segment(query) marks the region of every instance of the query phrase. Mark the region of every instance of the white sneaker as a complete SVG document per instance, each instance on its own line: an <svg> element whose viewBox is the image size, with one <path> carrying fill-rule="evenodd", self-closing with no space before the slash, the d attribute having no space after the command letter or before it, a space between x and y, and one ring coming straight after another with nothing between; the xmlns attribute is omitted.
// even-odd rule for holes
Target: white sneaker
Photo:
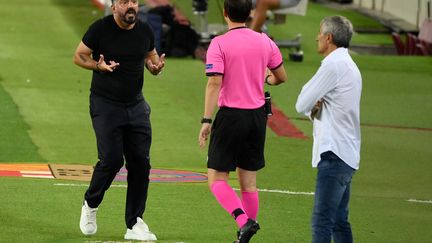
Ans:
<svg viewBox="0 0 432 243"><path fill-rule="evenodd" d="M149 229L147 225L142 219L138 217L137 219L137 223L134 225L132 229L127 229L126 233L124 237L125 240L132 240L151 241L155 241L157 240L156 235L149 231Z"/></svg>
<svg viewBox="0 0 432 243"><path fill-rule="evenodd" d="M83 234L86 235L92 235L96 233L97 232L96 215L98 208L90 208L85 200L81 210L80 227L80 228Z"/></svg>

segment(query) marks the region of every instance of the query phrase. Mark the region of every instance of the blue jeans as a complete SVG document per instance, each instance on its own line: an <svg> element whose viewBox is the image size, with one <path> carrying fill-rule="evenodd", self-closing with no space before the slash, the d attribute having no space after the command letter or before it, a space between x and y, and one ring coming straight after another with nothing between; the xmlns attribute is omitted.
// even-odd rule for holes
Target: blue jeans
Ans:
<svg viewBox="0 0 432 243"><path fill-rule="evenodd" d="M312 220L312 243L330 243L333 237L334 243L352 243L353 240L350 223L348 221L350 190L351 180L355 171L331 151L328 151L321 154L321 160L318 165L318 171L316 183L315 198Z"/></svg>

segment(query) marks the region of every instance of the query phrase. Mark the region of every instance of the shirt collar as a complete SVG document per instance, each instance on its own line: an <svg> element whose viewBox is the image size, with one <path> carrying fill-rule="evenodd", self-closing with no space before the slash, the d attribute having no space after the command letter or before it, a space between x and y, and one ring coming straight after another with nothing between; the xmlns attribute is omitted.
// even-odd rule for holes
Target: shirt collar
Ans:
<svg viewBox="0 0 432 243"><path fill-rule="evenodd" d="M343 47L340 47L338 48L333 51L322 60L321 63L324 63L337 57L344 55L348 55L348 49Z"/></svg>
<svg viewBox="0 0 432 243"><path fill-rule="evenodd" d="M229 31L238 29L249 28L245 26L238 26L240 27L236 27L228 30Z"/></svg>

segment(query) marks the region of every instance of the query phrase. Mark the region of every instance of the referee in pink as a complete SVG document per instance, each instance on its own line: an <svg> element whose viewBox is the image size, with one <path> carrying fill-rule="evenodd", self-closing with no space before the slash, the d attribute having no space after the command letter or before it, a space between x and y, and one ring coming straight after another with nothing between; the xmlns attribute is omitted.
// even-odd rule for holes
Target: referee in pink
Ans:
<svg viewBox="0 0 432 243"><path fill-rule="evenodd" d="M224 14L229 30L224 34L214 38L211 42L207 53L206 64L206 73L208 80L205 96L205 110L201 121L202 125L199 135L199 143L201 147L205 146L206 141L210 135L207 165L208 169L208 181L210 189L219 203L235 220L239 229L237 233L237 242L248 242L259 228L256 218L258 213L259 203L256 181L256 172L265 166L264 149L266 132L267 114L265 109L264 84L275 85L281 84L287 79L281 54L277 46L267 35L255 32L246 27L245 23L250 13L252 6L251 0L224 0ZM241 188L241 199L228 183L229 171L237 171L239 183ZM219 109L212 125L212 117L217 104Z"/></svg>

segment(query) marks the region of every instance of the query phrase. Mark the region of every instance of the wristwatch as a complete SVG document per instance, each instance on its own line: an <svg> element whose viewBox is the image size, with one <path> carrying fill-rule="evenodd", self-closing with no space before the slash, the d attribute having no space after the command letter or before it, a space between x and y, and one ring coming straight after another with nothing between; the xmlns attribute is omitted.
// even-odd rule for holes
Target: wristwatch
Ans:
<svg viewBox="0 0 432 243"><path fill-rule="evenodd" d="M268 85L272 86L272 84L267 80L269 79L271 75L267 75L265 78L265 83Z"/></svg>
<svg viewBox="0 0 432 243"><path fill-rule="evenodd" d="M212 123L212 119L210 118L202 118L201 120L201 124L206 123L212 124L210 123Z"/></svg>

